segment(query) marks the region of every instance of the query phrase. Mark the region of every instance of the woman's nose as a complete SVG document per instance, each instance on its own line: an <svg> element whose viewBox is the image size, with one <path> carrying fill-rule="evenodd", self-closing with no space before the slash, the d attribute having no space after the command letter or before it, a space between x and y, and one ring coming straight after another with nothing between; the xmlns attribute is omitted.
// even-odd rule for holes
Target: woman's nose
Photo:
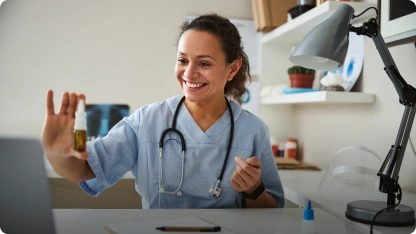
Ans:
<svg viewBox="0 0 416 234"><path fill-rule="evenodd" d="M196 77L198 74L196 66L190 63L185 69L184 73L185 77L190 78Z"/></svg>

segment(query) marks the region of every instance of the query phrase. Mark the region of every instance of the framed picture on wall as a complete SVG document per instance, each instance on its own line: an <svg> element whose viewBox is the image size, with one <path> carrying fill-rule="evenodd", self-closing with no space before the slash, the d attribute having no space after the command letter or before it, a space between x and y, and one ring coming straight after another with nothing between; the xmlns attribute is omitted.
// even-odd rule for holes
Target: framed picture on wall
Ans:
<svg viewBox="0 0 416 234"><path fill-rule="evenodd" d="M414 42L416 42L416 0L378 0L379 17L380 30L383 37L388 47Z"/></svg>

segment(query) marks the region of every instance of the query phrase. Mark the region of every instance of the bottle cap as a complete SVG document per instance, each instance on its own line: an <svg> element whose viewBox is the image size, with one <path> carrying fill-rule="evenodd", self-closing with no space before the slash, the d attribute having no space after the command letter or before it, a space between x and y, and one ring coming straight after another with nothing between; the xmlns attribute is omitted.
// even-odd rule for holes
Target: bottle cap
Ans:
<svg viewBox="0 0 416 234"><path fill-rule="evenodd" d="M305 220L314 220L314 211L315 210L311 209L311 201L308 201L308 203L307 208L304 209L304 213L303 218Z"/></svg>
<svg viewBox="0 0 416 234"><path fill-rule="evenodd" d="M77 112L75 114L75 123L74 130L86 130L87 126L86 125L86 115L85 111L84 100L80 99L78 103L78 104Z"/></svg>
<svg viewBox="0 0 416 234"><path fill-rule="evenodd" d="M296 142L296 139L294 138L287 138L287 140L285 141L290 142Z"/></svg>
<svg viewBox="0 0 416 234"><path fill-rule="evenodd" d="M78 103L77 109L78 107L77 112L85 112L84 100L82 99L80 99Z"/></svg>

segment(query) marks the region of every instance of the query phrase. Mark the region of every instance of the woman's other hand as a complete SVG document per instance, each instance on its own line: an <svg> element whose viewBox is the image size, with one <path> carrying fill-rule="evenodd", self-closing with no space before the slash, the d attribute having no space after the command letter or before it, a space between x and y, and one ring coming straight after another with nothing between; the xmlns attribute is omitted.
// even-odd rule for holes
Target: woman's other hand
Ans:
<svg viewBox="0 0 416 234"><path fill-rule="evenodd" d="M233 173L231 177L230 181L232 185L237 191L242 192L249 194L253 193L261 184L260 180L261 170L261 163L259 159L255 157L251 157L244 161L241 157L237 156L234 159L236 163L236 168Z"/></svg>

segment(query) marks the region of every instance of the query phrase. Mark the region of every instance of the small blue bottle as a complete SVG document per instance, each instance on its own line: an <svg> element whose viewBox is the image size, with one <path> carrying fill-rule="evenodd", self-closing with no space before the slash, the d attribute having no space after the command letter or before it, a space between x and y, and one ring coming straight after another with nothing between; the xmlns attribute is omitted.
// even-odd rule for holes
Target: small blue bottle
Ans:
<svg viewBox="0 0 416 234"><path fill-rule="evenodd" d="M314 215L314 211L311 207L311 201L308 201L307 207L304 210L303 218L302 223L302 234L311 234L315 233Z"/></svg>

